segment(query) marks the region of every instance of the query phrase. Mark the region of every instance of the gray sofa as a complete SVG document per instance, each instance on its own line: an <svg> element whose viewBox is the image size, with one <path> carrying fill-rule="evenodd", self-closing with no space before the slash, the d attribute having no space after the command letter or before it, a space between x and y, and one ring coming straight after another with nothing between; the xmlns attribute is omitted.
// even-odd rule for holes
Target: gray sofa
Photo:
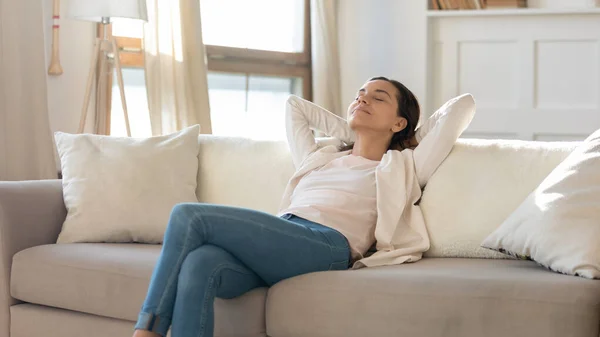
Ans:
<svg viewBox="0 0 600 337"><path fill-rule="evenodd" d="M547 336L598 337L600 324L600 282L551 272L533 262L499 258L478 258L474 252L469 258L443 253L443 243L431 224L432 253L417 263L366 269L313 273L282 281L271 288L256 289L238 298L216 301L216 336L227 337L269 336L273 337L444 336L493 336L504 337ZM66 214L60 180L0 183L0 291L0 337L22 337L129 336L146 292L151 272L160 251L160 245L92 243L72 244L55 244ZM198 175L198 198L203 201L241 205L269 211L276 211L278 197L293 170L287 150L281 143L201 137L200 167ZM440 178L425 189L423 208L428 205L426 198L453 188L438 182L456 168L452 156L469 156L470 165L485 160L490 153L515 153L548 158L548 148L554 154L542 164L551 169L568 153L572 145L526 145L526 151L514 151L516 144L508 143L503 146L482 142L459 142L447 162L435 173ZM260 198L239 199L240 183L265 195ZM424 209L425 218L434 218L429 210ZM248 165L248 156L253 158L255 165ZM544 169L540 171L538 181L543 178ZM482 187L475 181L474 190ZM516 173L509 171L503 179Z"/></svg>

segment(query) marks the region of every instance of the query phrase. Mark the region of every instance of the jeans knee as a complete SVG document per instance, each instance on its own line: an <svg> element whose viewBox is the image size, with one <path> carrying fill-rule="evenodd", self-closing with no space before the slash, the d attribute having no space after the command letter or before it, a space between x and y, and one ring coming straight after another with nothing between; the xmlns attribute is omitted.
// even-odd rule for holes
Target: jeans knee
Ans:
<svg viewBox="0 0 600 337"><path fill-rule="evenodd" d="M172 218L177 217L187 217L191 216L198 211L198 209L202 205L198 203L178 203L172 208L171 215Z"/></svg>
<svg viewBox="0 0 600 337"><path fill-rule="evenodd" d="M214 275L218 268L219 268L228 261L226 252L222 249L218 247L210 245L204 245L190 252L184 260L179 275L179 287L193 286L199 282L207 281L210 277Z"/></svg>
<svg viewBox="0 0 600 337"><path fill-rule="evenodd" d="M186 232L188 228L197 217L201 214L202 204L196 203L179 203L173 207L170 215L169 224L168 224L171 230L180 230Z"/></svg>

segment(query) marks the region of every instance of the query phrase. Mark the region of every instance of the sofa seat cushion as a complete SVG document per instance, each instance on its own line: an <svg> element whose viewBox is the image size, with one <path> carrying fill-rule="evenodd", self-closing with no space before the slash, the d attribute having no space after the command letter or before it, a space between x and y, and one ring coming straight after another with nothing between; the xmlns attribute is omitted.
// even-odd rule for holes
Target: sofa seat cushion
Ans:
<svg viewBox="0 0 600 337"><path fill-rule="evenodd" d="M56 244L33 247L17 253L13 259L11 278L11 295L15 298L26 302L114 318L135 321L145 297L153 269L161 250L161 245L133 244L109 244L91 243L89 244ZM258 288L238 298L229 300L217 299L215 303L215 329L226 335L248 332L265 332L264 315L266 288Z"/></svg>
<svg viewBox="0 0 600 337"><path fill-rule="evenodd" d="M401 336L492 336L505 337L546 336L597 337L600 319L600 282L551 272L531 261L507 260L440 258L426 258L416 263L345 271L336 271L308 274L282 281L271 288L267 297L267 334L272 337Z"/></svg>

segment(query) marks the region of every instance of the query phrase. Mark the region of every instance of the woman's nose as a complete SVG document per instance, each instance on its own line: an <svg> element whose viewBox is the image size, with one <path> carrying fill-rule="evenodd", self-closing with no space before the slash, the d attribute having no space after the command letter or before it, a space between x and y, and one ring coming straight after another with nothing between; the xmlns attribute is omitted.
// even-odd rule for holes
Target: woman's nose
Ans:
<svg viewBox="0 0 600 337"><path fill-rule="evenodd" d="M368 104L366 98L363 96L362 95L359 99L359 103Z"/></svg>

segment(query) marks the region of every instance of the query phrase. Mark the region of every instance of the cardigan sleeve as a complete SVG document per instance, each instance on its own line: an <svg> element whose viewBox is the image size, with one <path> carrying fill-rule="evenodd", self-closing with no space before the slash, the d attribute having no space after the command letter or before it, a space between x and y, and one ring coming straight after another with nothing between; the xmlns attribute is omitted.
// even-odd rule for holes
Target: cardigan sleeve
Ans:
<svg viewBox="0 0 600 337"><path fill-rule="evenodd" d="M314 135L311 129L323 132L328 136L336 138L347 144L355 142L355 134L350 128L346 120L311 102L303 99L297 96L292 95L287 99L286 106L286 113L285 120L287 139L295 166L299 168L304 160L311 154L317 150L318 146Z"/></svg>
<svg viewBox="0 0 600 337"><path fill-rule="evenodd" d="M440 165L449 154L458 138L471 122L476 111L475 101L471 94L463 94L447 102L432 115L416 132L416 138L419 144L415 149L413 153L416 173L420 187L423 188L427 182Z"/></svg>

